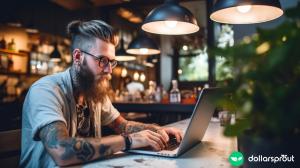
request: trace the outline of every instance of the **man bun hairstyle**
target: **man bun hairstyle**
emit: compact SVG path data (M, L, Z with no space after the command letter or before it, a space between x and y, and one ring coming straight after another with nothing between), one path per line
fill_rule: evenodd
M118 42L118 38L117 34L113 28L109 25L103 21L99 20L83 21L76 20L71 22L70 22L67 27L67 33L71 39L71 51L72 51L76 48L82 49L88 51L93 45L93 44L97 38L98 38L106 42L111 43L116 46L117 46Z

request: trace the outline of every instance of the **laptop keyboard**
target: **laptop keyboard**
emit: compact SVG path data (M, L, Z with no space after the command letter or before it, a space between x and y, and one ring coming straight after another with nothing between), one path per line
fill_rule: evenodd
M166 148L163 150L167 150L171 151L177 148L180 144L181 143L178 143L175 137L170 137L170 139L168 143Z

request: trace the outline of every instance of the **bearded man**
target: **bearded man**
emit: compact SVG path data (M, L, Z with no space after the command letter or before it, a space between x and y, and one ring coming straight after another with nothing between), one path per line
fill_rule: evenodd
M73 64L70 68L63 72L41 78L31 86L24 101L22 117L22 145L20 167L50 167L63 166L82 163L105 157L119 151L151 146L154 150L161 150L165 148L169 139L169 135L174 135L179 143L182 138L182 134L178 129L170 127L164 128L154 124L145 124L124 119L117 110L113 106L107 95L109 85L108 81L113 69L117 64L115 57L115 49L118 39L112 27L104 22L99 20L86 21L88 22L76 21L69 23L67 29L71 39L71 51L73 60ZM114 135L106 137L101 137L101 126L106 125L113 129L119 135Z

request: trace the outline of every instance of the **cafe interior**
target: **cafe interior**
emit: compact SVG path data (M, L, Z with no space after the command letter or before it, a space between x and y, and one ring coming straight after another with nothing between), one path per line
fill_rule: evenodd
M201 156L212 156L221 161L213 164L206 159L203 167L231 167L227 159L232 151L242 151L247 156L257 151L270 156L275 149L284 152L292 148L282 148L287 142L293 146L295 137L299 139L300 131L300 108L299 104L300 68L299 47L300 21L300 0L133 0L28 0L24 1L14 0L4 0L0 12L0 152L0 164L6 167L18 167L21 152L22 108L25 97L32 84L45 76L65 71L72 65L72 52L69 47L71 43L66 31L67 24L74 20L102 20L111 25L117 32L119 40L115 55L118 63L111 73L109 97L116 109L128 120L165 125L190 118L203 89L208 88L220 87L226 90L215 109L206 134L215 136L210 129L212 122L217 125L221 135L232 146L216 151L208 149ZM103 136L114 134L109 128L102 127ZM251 167L255 164L245 160L243 167ZM95 167L103 165L106 160L93 163ZM223 158L216 155L221 151L225 152ZM178 162L177 167L182 167L182 162ZM196 163L191 163L191 167L197 167ZM264 139L256 145L257 139ZM160 159L156 163L164 163ZM245 133L250 130L251 134Z

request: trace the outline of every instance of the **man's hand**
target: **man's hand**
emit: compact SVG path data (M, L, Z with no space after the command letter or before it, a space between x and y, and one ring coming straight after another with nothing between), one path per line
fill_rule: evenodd
M132 143L131 147L132 149L150 146L155 150L158 151L165 149L169 140L169 136L171 135L175 136L178 143L180 143L182 139L182 133L179 129L172 127L164 127L166 128L160 127L156 132L149 130L144 130L136 133L130 134L131 140L132 138Z
M174 136L176 139L178 143L180 143L182 139L183 135L181 131L179 129L172 127L160 127L159 125L153 124L146 124L138 122L132 121L128 121L121 116L119 116L111 123L108 126L120 134L123 133L128 134L132 139L132 143L131 147L132 149L150 146L154 149L157 150L161 150L165 148L166 147L169 140L169 136Z
M183 135L182 131L174 127L161 127L161 129L158 129L157 132L158 133L163 136L165 142L168 142L169 140L169 136L171 135L175 136L176 139L178 143L180 143L183 137Z
M132 143L131 148L133 149L145 147L151 146L154 150L159 151L165 148L167 144L162 135L159 134L149 130L145 130L135 133L133 133L129 135L132 140Z

